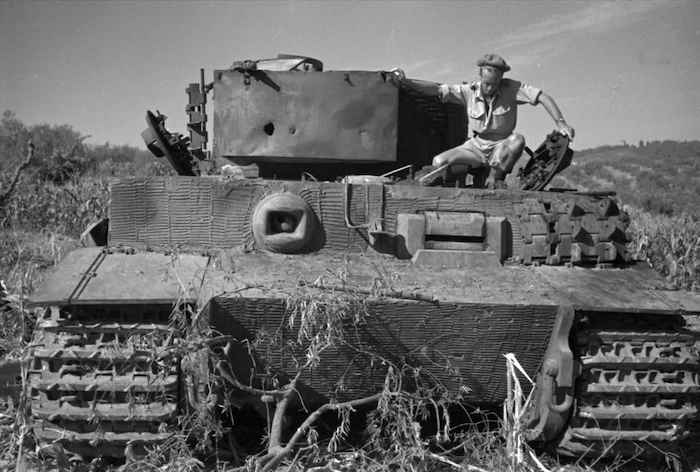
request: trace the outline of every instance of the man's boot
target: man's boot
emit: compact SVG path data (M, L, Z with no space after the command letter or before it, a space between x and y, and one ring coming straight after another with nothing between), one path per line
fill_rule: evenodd
M495 189L507 189L507 186L505 182L505 178L508 172L499 166L495 169L493 187Z
M431 165L422 167L414 176L414 180L418 181L420 185L427 186L433 186L442 185L446 180L449 170L449 164L446 164L440 167L436 167Z

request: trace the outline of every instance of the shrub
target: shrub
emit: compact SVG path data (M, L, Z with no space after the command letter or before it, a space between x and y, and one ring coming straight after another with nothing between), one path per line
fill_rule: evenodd
M22 231L39 232L45 229L57 231L72 237L77 238L89 223L99 220L107 216L108 202L108 182L103 178L59 185L38 181L26 183L14 193L14 197L4 208L0 209L0 227L22 228Z

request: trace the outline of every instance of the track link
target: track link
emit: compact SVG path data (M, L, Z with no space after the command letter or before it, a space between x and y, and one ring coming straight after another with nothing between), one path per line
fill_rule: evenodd
M34 434L39 446L59 445L67 452L85 457L107 456L122 457L131 451L135 454L143 453L145 447L165 441L168 434L162 426L175 423L178 411L178 361L169 348L179 334L167 324L172 306L89 306L66 309L51 307L38 319L31 347L31 360L28 372L31 413L34 420Z
M528 198L514 207L518 220L519 231L522 241L516 258L525 264L545 264L550 265L595 263L602 264L612 264L630 261L630 256L625 246L628 241L626 232L629 221L628 215L620 210L615 201L608 197L574 197L565 201L551 202L543 202L536 198Z
M690 422L697 418L700 401L700 360L698 354L700 342L696 334L683 329L684 322L681 316L598 313L583 316L573 343L582 364L582 373L578 380L576 401L570 424L557 447L558 454L573 456L613 456L617 455L632 456L674 451L681 440L687 436Z

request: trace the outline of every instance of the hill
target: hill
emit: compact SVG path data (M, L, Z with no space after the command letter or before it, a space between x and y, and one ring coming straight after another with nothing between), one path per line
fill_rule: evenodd
M636 145L603 146L576 152L571 166L553 179L551 187L572 188L588 191L614 190L623 204L646 212L672 215L689 214L696 220L700 219L700 141L652 141Z

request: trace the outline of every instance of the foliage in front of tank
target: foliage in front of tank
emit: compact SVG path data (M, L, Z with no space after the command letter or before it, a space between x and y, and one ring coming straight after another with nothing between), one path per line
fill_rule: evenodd
M342 289L331 288L318 281L314 284L303 283L299 289L288 295L283 323L279 326L259 329L251 339L233 339L232 343L246 350L255 367L250 376L244 379L236 378L232 372L219 368L227 381L238 389L269 405L264 447L259 451L240 451L239 456L246 457L245 464L252 469L273 470L286 460L294 458L293 462L312 464L328 460L329 456L354 447L359 459L367 460L365 469L384 470L394 467L402 468L410 462L428 460L428 444L432 442L443 444L454 438L447 407L460 403L468 389L465 383L454 391L447 390L430 372L404 358L400 359L388 356L380 346L371 345L363 334L372 324L374 316L366 294L357 292L350 286L342 284ZM328 356L337 356L341 352L348 355L352 364L329 389L336 391L329 401L313 411L304 408L303 418L292 428L293 434L286 442L282 441L284 419L292 402L308 403L297 388L301 375L321 375ZM346 390L344 377L357 368L367 375L384 376L384 386L381 392L359 396L350 396ZM359 429L357 424L351 425L352 412L361 407L370 409L364 428L364 439L350 441L350 432ZM427 421L430 411L439 426L434 438L425 438L421 433L421 421ZM270 364L258 365L256 360L285 359L283 372ZM436 367L459 375L446 359L436 360ZM328 424L333 421L337 424L329 432ZM322 429L316 424L323 418ZM371 455L374 466L368 460Z

